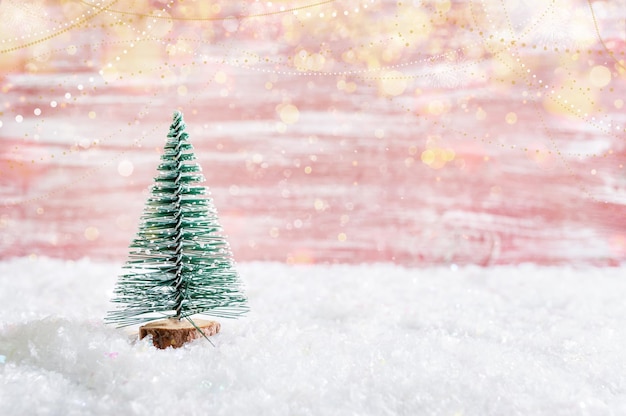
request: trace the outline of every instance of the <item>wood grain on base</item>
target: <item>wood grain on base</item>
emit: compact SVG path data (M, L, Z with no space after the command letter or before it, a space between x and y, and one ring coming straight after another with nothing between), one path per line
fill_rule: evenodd
M182 346L186 343L202 336L202 333L196 328L200 328L207 337L218 333L221 327L220 322L197 319L193 320L196 327L186 320L180 320L173 318L149 323L140 327L139 332L139 338L142 339L151 334L155 347L162 349L169 347L178 348Z

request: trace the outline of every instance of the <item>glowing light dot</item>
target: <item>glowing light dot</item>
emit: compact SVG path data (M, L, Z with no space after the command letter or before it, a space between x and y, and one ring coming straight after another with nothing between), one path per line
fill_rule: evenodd
M506 122L511 125L516 123L517 121L517 117L516 113L512 112L510 112L506 115L505 120Z
M42 115L41 114L42 112L40 108L35 108L33 112L36 116Z
M21 115L17 115L15 118L15 119L17 123L21 123L23 120L23 116Z
M312 168L310 166L306 166L304 169L305 174L310 174L312 172Z
M384 130L382 129L376 129L374 134L376 138L380 139L384 138L385 134Z
M438 100L434 100L428 104L428 112L431 114L436 115L440 115L445 112L446 108L445 104L442 101Z
M177 90L178 95L183 96L187 95L188 89L185 85L182 85L178 87Z
M479 107L476 112L475 116L477 120L482 120L486 119L487 114L483 109L482 107Z
M278 228L274 227L270 229L269 233L270 237L275 238L277 238L279 236L279 232Z
M391 71L383 73L383 74L380 80L379 88L384 95L395 96L401 95L405 90L407 86L407 80L404 75L404 74L398 71Z
M621 99L617 99L614 101L614 105L616 109L621 109L623 107L624 103L625 102Z
M1 128L3 124L1 120L0 121L0 126Z
M219 84L224 84L227 80L227 75L222 71L218 71L215 75L214 77L215 81Z
M134 169L134 165L128 160L123 160L119 162L118 167L118 172L121 176L126 177L130 176L133 173Z
M36 212L38 215L42 215L44 213L44 209L42 207L38 207L36 210Z
M109 63L99 71L99 73L102 77L105 82L111 82L115 81L118 77L119 75L117 69L110 63Z
M84 234L85 238L89 241L93 241L97 239L99 236L99 231L96 227L90 226L85 229Z
M67 92L67 94L66 92L64 96L66 99L70 99L71 97L71 93Z
M592 169L591 171L591 175L596 175L597 172L596 169Z
M314 207L316 211L320 211L324 210L325 206L325 202L324 201L320 199L316 199L314 202Z
M338 241L343 242L347 240L347 236L346 234L342 232L343 233L339 233L337 237Z
M50 104L51 107L53 108L57 107L57 102L55 101L51 101Z
M428 149L424 151L423 151L421 155L421 159L423 163L429 165L433 163L435 159L435 152L432 150Z
M292 124L296 123L299 119L299 110L295 105L291 104L281 104L276 107L276 111L277 111L283 123L288 124Z
M607 67L600 65L594 66L591 70L589 74L589 79L592 85L596 87L601 88L609 84L611 80L611 71Z
M90 111L88 114L88 117L91 119L95 119L96 117L96 113L94 111Z

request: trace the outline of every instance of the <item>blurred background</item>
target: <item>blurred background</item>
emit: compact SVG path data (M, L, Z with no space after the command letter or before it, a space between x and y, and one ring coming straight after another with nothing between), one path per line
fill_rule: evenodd
M181 110L236 261L268 260L292 263L391 262L409 266L517 263L619 265L626 256L626 1L556 0L293 1L103 0L0 1L0 257L43 256L71 259L85 257L123 262L149 192L174 109Z

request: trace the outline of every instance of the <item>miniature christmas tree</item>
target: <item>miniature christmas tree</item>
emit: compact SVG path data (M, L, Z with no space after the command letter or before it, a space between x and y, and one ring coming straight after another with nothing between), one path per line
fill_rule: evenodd
M175 111L174 116L151 192L140 221L139 232L130 246L129 257L124 267L125 273L119 278L112 301L123 305L108 313L106 321L121 326L140 324L163 318L169 318L161 323L152 323L140 328L140 336L152 334L155 345L164 348L170 345L175 346L201 335L211 335L219 330L219 323L207 321L200 325L189 317L195 314L232 318L247 312L246 299L240 290L239 277L235 269L228 243L220 233L221 229L216 211L207 189L200 184L204 179L189 142L181 112ZM175 329L179 335L153 330L163 325Z

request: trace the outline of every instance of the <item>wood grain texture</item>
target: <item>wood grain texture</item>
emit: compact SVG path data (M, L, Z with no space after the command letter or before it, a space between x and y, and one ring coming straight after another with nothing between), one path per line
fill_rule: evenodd
M279 2L133 2L129 9L114 1L96 5L89 2L0 2L3 18L0 72L2 99L0 134L0 257L40 255L74 259L82 256L123 260L154 176L173 110L180 109L237 261L270 260L298 263L391 261L406 265L522 263L614 265L626 260L626 162L625 1L591 2L578 0L549 2L425 2L419 5L381 2Z
M208 337L217 334L220 330L221 326L219 322L195 319L193 324L187 320L169 319L149 323L139 327L139 340L148 336L152 336L152 341L154 346L160 349L173 348L179 348L188 342L204 336Z

